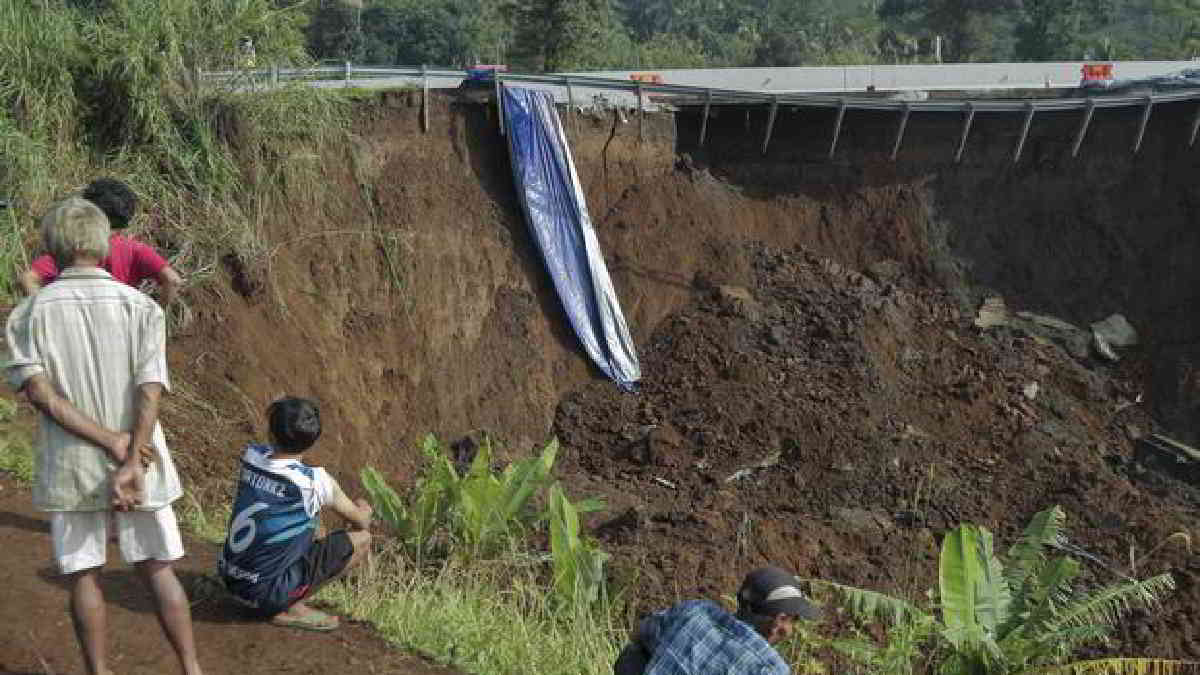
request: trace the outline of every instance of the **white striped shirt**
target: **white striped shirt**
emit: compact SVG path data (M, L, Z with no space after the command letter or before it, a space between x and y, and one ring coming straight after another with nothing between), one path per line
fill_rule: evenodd
M64 270L58 279L18 305L8 317L6 336L10 355L4 372L12 388L19 389L32 376L44 373L60 395L102 426L119 431L131 431L134 422L137 387L145 383L159 383L169 388L165 351L165 324L163 311L150 297L116 280L100 268L74 267ZM116 466L104 450L70 433L42 413L36 446L34 506L45 511L93 511L110 509L112 475ZM146 490L140 510L156 510L178 499L183 492L160 425L156 423L151 440L158 456L146 473Z

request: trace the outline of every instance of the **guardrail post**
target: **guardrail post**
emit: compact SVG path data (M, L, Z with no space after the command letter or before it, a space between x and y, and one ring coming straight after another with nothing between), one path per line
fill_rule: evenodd
M904 137L907 125L911 112L911 105L908 103L904 103L901 109L901 116L894 141L891 157L893 161L896 159Z
M564 76L563 83L567 92L567 101L568 105L567 110L569 123L572 129L576 129L576 122L574 112L574 104L573 91L570 78Z
M968 101L964 107L966 114L964 120L964 125L961 133L960 140L955 156L955 164L960 163L967 143L976 112L974 103Z
M1192 123L1191 132L1189 143L1189 148L1194 146L1199 132L1200 132L1200 101L1197 101L1197 109Z
M271 68L270 75L270 79L272 88L278 88L280 80L280 71L279 67L277 63L272 63Z
M1020 158L1031 127L1032 122L1036 111L1036 106L1031 102L1027 104L1027 111L1020 136L1014 154L1012 162L1016 164Z
M495 96L498 114L499 129L502 136L506 135L504 110L503 106L501 77L499 71L494 71Z
M645 105L644 107L643 89L642 85L639 83L636 88L636 93L638 100L639 122L639 141L644 140Z
M828 155L829 159L833 159L839 138L847 106L847 101L843 98L839 102L835 123Z
M350 85L352 71L352 67L350 61L344 61L344 86L349 87Z
M1096 104L1094 99L1089 99L1084 115L1074 141L1072 151L1072 157L1076 157L1085 138L1094 114Z
M766 154L768 146L776 119L779 102L778 97L773 97L769 111L769 115L765 134L762 146L762 154Z
M1151 115L1154 102L1153 96L1147 96L1134 146L1132 152L1136 155L1140 150L1146 129Z
M429 79L426 65L421 64L422 82L422 129L424 133L428 133L429 129Z
M702 115L702 120L699 140L699 144L701 147L705 144L708 122L712 99L712 90L708 89L706 92L706 97ZM1200 112L1198 112L1198 119L1200 119ZM1194 140L1195 134L1194 133L1193 138Z

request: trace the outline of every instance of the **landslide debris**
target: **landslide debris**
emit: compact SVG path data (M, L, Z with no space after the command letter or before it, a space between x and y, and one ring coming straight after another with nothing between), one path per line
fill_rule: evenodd
M659 324L641 351L644 379L640 393L630 396L601 381L571 393L558 406L554 426L567 451L559 466L574 494L604 493L611 509L593 522L593 533L615 554L614 577L646 609L688 596L729 594L745 569L768 560L791 566L801 574L899 593L921 593L931 586L940 534L964 520L988 526L1005 547L1032 513L1057 503L1067 509L1072 541L1109 567L1088 563L1096 580L1111 581L1112 570L1129 573L1131 555L1142 575L1171 570L1180 586L1161 615L1133 614L1122 647L1137 654L1195 658L1200 652L1191 638L1197 604L1196 567L1187 552L1169 545L1138 561L1176 531L1190 532L1198 501L1189 486L1144 469L1134 460L1133 437L1156 429L1137 401L1138 392L1101 361L1077 360L1056 342L1004 326L980 329L948 294L884 265L887 274L865 275L801 249L779 250L751 244L753 283L748 287L719 285L702 273L693 281L694 301Z

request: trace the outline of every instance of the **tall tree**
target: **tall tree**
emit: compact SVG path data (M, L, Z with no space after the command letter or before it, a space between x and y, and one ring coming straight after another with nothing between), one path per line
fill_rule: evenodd
M453 0L438 2L425 2L417 0L390 5L377 5L365 10L362 17L365 60L370 63L460 65L468 59L471 48L470 37L465 25L464 17L471 9L465 0Z
M734 66L749 65L759 38L758 27L761 11L755 5L759 0L620 0L621 15L633 39L643 44L648 54L659 53L664 45L679 45L681 40L688 41L692 48L699 47L689 60L699 60L709 66Z
M1016 33L1015 56L1022 60L1048 60L1073 59L1103 56L1104 46L1103 28L1111 24L1114 17L1115 5L1114 0L1024 0Z
M1144 50L1145 58L1172 59L1193 59L1200 55L1200 0L1148 0L1147 29L1144 34L1148 38Z
M874 0L803 0L798 2L764 2L759 13L759 42L755 52L754 65L769 66L842 64L874 62L877 51L877 44L880 27Z
M941 37L943 60L960 62L1005 58L1007 49L1006 40L1000 39L1008 33L1006 22L1010 22L1021 0L883 0L880 7L881 16L904 29L908 33L927 38Z
M622 66L632 62L634 55L633 45L610 0L526 0L519 13L515 48L512 54L514 62L527 68L552 72Z
M315 4L306 32L309 52L315 59L332 59L362 61L363 36L360 27L361 9L337 2Z

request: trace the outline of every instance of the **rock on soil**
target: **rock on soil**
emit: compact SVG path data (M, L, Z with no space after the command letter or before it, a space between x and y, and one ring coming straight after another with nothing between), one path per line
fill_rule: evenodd
M1110 345L1117 347L1130 347L1138 344L1138 334L1136 330L1122 314L1114 314L1101 321L1091 324L1092 332Z

